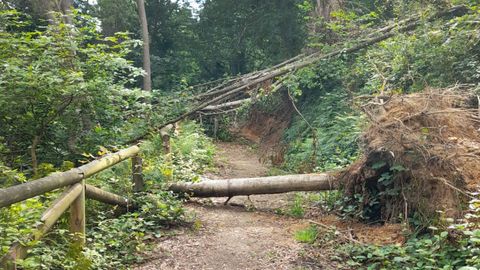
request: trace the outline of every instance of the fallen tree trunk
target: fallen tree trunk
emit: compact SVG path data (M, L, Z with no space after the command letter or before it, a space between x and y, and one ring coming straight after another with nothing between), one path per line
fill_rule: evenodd
M251 98L248 98L244 99L235 101L227 102L222 104L214 105L210 105L202 109L203 110L208 110L208 111L220 109L230 107L241 105L243 104L251 101Z
M178 193L186 193L195 197L230 197L239 195L268 194L282 193L294 191L312 191L333 190L337 188L335 178L329 174L305 174L301 175L290 175L266 177L229 179L223 180L208 180L196 183L187 182L175 183L169 186L169 190Z
M233 78L219 85L204 93L198 95L193 99L200 99L214 95L221 94L238 87L247 82L262 76L276 69L283 67L307 56L306 54L300 54L292 58L286 60L274 66L258 71L256 71L239 76ZM308 56L315 55L312 54Z
M259 75L251 76L256 79L247 81L242 84L235 84L225 87L225 89L219 89L223 94L198 105L189 111L162 125L160 128L173 123L177 122L210 105L223 100L239 92L271 79L278 77L302 68L318 62L322 60L326 60L339 55L353 53L372 45L390 38L400 33L415 29L421 22L420 19L411 23L404 25L393 31L387 32L379 36L360 40L358 44L349 48L345 47L335 50L327 54L316 53L309 55L276 69L268 69L268 72L262 73L260 77ZM464 6L457 6L448 10L437 13L430 17L427 21L431 21L448 15L457 16L464 14L469 10Z
M233 78L221 85L227 85L223 87L218 86L204 94L197 96L197 99L213 95L220 95L200 103L190 110L175 118L155 128L157 130L167 125L175 123L203 109L208 106L224 100L246 89L250 89L255 86L269 80L277 78L302 68L339 55L353 53L372 45L390 38L400 33L410 31L414 29L421 24L420 20L408 20L401 23L398 28L388 26L380 31L379 36L366 35L368 38L360 39L357 44L352 47L346 45L327 54L322 54L322 52L318 52L308 55L300 55L285 61L272 68L268 68L258 72L253 72L246 75ZM460 16L470 12L466 6L456 6L447 10L438 12L426 20L431 21L447 16ZM129 143L137 142L149 134L146 133L129 141Z

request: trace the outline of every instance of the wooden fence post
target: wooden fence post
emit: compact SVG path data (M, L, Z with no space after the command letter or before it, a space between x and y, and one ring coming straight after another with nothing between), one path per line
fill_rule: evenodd
M165 156L165 163L168 168L171 169L172 174L166 175L167 181L171 181L173 178L172 157L171 152L170 135L173 129L174 132L176 124L170 124L160 129L160 133L162 140L163 149L163 153Z
M170 134L171 130L175 127L171 124L170 124L161 129L160 128L160 133L162 140L163 146L163 150L165 155L169 154L171 152L170 139Z
M139 192L144 191L145 186L144 183L142 172L142 164L143 162L141 157L137 155L137 156L132 157L132 178L134 186L134 192Z
M85 225L86 221L85 212L85 180L83 180L79 183L82 185L82 191L78 196L72 203L70 207L70 232L74 234L74 244L82 248L85 244L86 239L85 236Z

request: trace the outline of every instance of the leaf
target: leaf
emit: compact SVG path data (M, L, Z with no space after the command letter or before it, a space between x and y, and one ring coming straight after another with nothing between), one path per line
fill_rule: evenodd
M377 162L372 165L372 169L376 170L381 168L385 166L387 163L384 161L380 161L378 162Z
M393 166L389 169L392 171L400 172L402 171L406 171L407 169L401 165L398 164Z
M421 130L422 134L427 135L429 134L429 128L425 127L422 127Z

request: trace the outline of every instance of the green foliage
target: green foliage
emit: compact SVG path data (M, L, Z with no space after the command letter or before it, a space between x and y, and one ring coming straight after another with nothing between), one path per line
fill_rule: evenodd
M184 121L179 127L179 132L170 139L171 151L170 155L159 155L163 150L163 142L160 136L153 136L151 141L142 144L142 150L145 156L148 156L151 161L144 164L144 173L147 180L154 184L160 184L169 181L198 181L201 173L213 166L213 159L215 148L211 140L203 134L203 130L198 124L192 121Z
M203 78L216 78L226 75L234 75L244 73L279 62L298 53L303 45L305 34L300 11L296 5L303 1L297 0L258 1L251 0L239 1L230 0L219 1L208 0L204 2L204 7L199 13L199 22L196 29L199 36L199 41L198 61Z
M20 173L6 166L0 161L0 186L10 186L15 184L22 183L26 181L26 178L23 173Z
M287 169L295 171L322 171L335 169L349 164L357 158L358 154L357 138L361 131L363 118L354 111L349 103L349 93L342 87L341 78L348 62L340 60L328 65L322 64L314 69L303 69L287 82L287 86L298 98L297 106L306 120L296 114L292 124L285 133L285 140L289 145L287 152L285 165ZM309 124L314 127L313 133L316 137L312 137L312 131Z
M0 132L9 151L16 153L15 167L34 162L33 152L37 153L41 162L54 164L64 159L77 158L81 150L91 152L99 142L106 144L114 142L121 134L121 129L128 120L124 115L129 114L142 114L143 104L136 102L140 96L138 92L126 89L124 85L134 82L136 76L142 73L124 58L130 51L130 47L136 43L123 34L105 38L96 31L95 21L90 17L78 16L76 27L59 22L49 25L46 29L24 30L26 26L33 27L26 16L14 11L0 12L0 20L4 22L0 27L0 124L2 128Z
M305 213L304 204L304 199L302 195L298 193L296 193L293 201L289 206L286 212L287 215L297 218L301 218L303 217Z
M478 213L480 209L480 201L475 199L470 202L469 213L466 214L461 224L453 224L441 230L434 227L430 227L434 231L433 235L426 235L419 238L411 238L403 245L373 246L374 245L360 246L352 246L348 245L343 247L344 255L350 258L347 264L353 267L364 267L367 269L463 269L478 269L480 266L480 232L478 220Z
M351 266L368 266L367 269L455 269L465 265L465 255L456 246L449 242L447 232L443 232L439 234L429 237L409 240L404 246L396 246L394 245L382 247L370 246L356 246L346 250L351 254L351 260L347 262Z
M148 242L164 235L163 231L176 224L184 218L182 202L170 192L165 191L161 188L166 181L190 180L197 179L199 175L213 163L214 145L202 132L201 128L193 122L185 122L179 126L179 133L171 138L172 156L161 154L163 147L161 138L156 136L142 144L142 156L144 160L144 178L147 185L146 192L133 195L131 180L131 165L129 161L125 161L88 179L88 183L109 191L134 199L135 204L140 207L134 211L126 213L114 207L89 200L87 202L87 246L83 249L71 245L72 236L68 231L68 224L64 218L59 221L48 235L36 243L30 243L32 247L27 258L19 263L23 269L128 269L131 264L143 261L141 253L150 248ZM39 216L59 193L53 193L29 200L0 210L0 257L7 252L11 245L17 241L25 241L25 237L33 232L34 225L38 223ZM1 172L2 180L24 181L24 176L9 169ZM167 177L164 168L171 169L173 177ZM50 165L44 165L49 170L56 170ZM66 167L72 166L67 162Z
M444 87L456 83L479 83L479 76L477 67L479 62L480 39L478 25L471 23L479 18L480 14L478 10L464 16L455 18L448 22L441 20L433 22L423 22L418 30L413 33L399 34L395 37L382 42L379 46L373 46L357 58L357 62L352 70L351 78L360 86L358 90L364 93L374 94L388 92L392 93L421 91L426 87Z
M35 198L24 201L24 202L15 204L7 208L0 209L0 255L5 254L9 249L11 245L17 241L22 240L22 236L33 232L33 225L36 224L41 212L46 209L43 204L38 198Z
M303 230L298 230L300 231L295 232L295 239L300 242L309 244L313 244L316 240L318 236L318 230L316 226L314 225L310 225L309 227Z
M325 191L317 193L312 194L310 195L310 199L313 203L313 205L319 208L325 212L330 212L337 209L338 205L338 202L343 198L343 194L342 192L337 190L332 190L334 191Z

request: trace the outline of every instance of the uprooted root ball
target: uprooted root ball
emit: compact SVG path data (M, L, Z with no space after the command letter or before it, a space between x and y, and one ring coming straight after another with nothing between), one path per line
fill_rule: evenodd
M351 205L357 205L357 214L370 221L401 221L407 218L430 219L440 212L449 217L458 217L470 192L480 183L480 138L479 127L480 121L477 97L464 89L455 88L446 90L429 90L422 93L394 96L386 99L382 102L376 101L363 106L365 113L369 116L371 124L362 137L363 157L341 174L341 183Z

